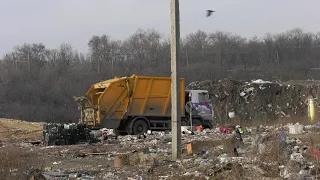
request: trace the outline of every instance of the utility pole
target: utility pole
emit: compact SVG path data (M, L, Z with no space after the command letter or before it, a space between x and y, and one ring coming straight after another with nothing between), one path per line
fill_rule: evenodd
M179 62L180 42L180 35L179 12L179 0L170 0L171 20L171 91L172 97L171 102L172 106L171 115L172 142L172 159L175 160L180 157L181 151L181 112L180 93L181 95L180 88L180 80L178 68L177 63Z

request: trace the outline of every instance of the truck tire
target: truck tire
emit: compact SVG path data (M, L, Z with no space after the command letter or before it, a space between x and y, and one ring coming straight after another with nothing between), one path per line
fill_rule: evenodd
M139 119L135 121L132 128L132 131L134 135L142 134L147 133L148 129L148 124L143 120Z

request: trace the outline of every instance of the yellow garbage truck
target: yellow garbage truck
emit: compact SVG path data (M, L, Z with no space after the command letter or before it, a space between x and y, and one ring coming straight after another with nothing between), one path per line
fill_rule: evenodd
M141 134L145 133L149 130L171 130L171 77L165 77L145 76L133 75L128 77L118 77L93 84L86 94L81 97L73 97L78 104L81 115L79 123L87 125L91 129L98 129L102 128L115 129L118 133ZM181 109L181 121L182 125L191 125L190 116L192 116L192 123L194 126L199 125L210 128L213 123L213 113L209 98L209 94L207 90L185 90L185 78L180 78L180 91L179 93L181 101L180 105Z

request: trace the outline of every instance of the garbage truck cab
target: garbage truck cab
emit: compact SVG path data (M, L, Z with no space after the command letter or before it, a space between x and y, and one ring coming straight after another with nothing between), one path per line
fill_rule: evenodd
M195 123L191 125L201 125L207 128L211 128L213 125L213 121L214 115L210 98L209 97L209 92L206 90L186 90L185 92L186 98L188 101L186 103L186 116L190 118L190 114L192 118ZM190 112L190 104L192 108L191 114Z

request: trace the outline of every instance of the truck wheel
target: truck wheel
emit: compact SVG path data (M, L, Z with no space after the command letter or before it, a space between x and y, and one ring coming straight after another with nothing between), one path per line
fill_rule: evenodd
M133 134L135 135L147 133L148 129L148 127L147 123L143 120L136 120L133 125L132 130Z

